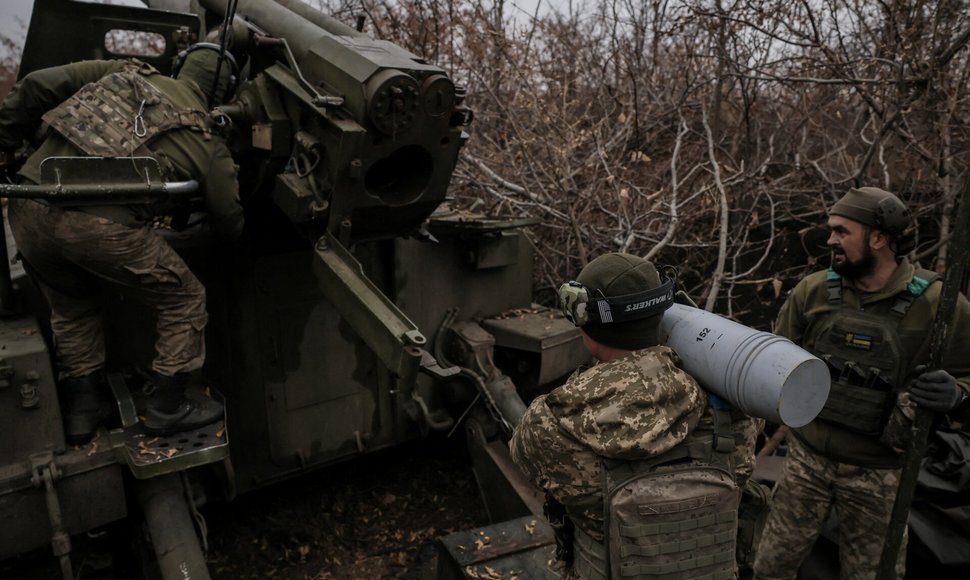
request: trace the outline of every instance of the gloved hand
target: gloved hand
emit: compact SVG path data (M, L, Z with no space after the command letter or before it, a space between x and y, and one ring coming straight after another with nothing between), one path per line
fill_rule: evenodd
M956 379L944 370L935 370L927 372L922 372L911 384L910 395L913 401L922 407L937 412L946 413L954 409L964 398L965 392L957 383Z

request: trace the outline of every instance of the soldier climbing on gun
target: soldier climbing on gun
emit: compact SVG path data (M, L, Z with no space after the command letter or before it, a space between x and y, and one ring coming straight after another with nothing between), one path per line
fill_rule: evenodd
M185 203L172 199L133 203L106 197L102 203L79 203L66 194L56 199L9 199L9 221L24 267L49 301L51 326L57 350L66 439L71 444L85 444L112 412L105 379L105 346L101 315L103 286L113 287L148 307L155 315L155 352L150 369L155 388L146 405L144 427L149 434L166 435L216 422L223 414L223 405L209 398L185 394L205 360L203 334L207 319L205 289L170 245L151 226L152 222L186 213ZM40 185L44 160L79 157L100 158L148 157L155 160L165 181L182 182L196 180L208 214L208 227L216 234L232 239L241 233L243 222L234 162L208 111L231 96L238 72L231 55L218 44L198 43L180 53L173 68L174 79L137 60L85 61L35 71L21 80L0 106L0 159L11 169L16 151L32 140L43 122L47 132L19 168L17 178L22 185Z

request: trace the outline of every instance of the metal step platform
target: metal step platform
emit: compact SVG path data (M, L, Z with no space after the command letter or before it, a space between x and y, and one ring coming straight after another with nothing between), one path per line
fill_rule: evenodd
M439 539L438 580L515 578L519 580L561 578L556 566L555 553L555 542L552 530L542 516L530 515L500 523L450 534Z
M111 430L108 435L117 460L126 464L137 479L145 479L185 470L190 468L223 460L229 456L228 435L225 419L200 428L162 437L147 434L142 423L138 418L135 404L124 380L120 375L112 374L107 379L116 400L122 426ZM213 391L213 398L223 402L219 394Z

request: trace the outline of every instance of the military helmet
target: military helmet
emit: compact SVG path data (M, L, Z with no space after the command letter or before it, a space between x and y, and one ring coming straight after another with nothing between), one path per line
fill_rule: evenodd
M616 348L635 350L659 344L659 326L663 312L673 304L675 277L672 268L664 270L663 280L653 263L638 256L622 253L610 253L598 257L585 266L576 280L567 282L560 287L560 306L565 316L599 343Z

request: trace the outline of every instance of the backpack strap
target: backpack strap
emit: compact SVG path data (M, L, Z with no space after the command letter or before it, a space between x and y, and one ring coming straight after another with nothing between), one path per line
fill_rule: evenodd
M903 318L912 306L916 299L920 297L932 283L941 278L939 273L922 268L917 268L914 272L914 274L904 290L897 295L891 311L897 319Z

